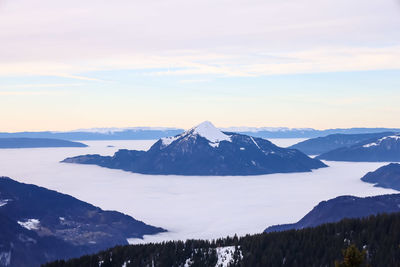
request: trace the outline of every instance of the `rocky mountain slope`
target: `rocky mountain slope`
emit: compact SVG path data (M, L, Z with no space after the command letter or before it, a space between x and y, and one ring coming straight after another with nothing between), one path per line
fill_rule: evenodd
M205 122L177 136L159 139L148 151L119 150L113 157L106 157L98 155L87 155L68 158L62 161L66 163L95 164L100 166L147 174L154 174L199 175L254 175L275 173L304 172L327 166L319 160L310 158L298 150L281 148L264 139L233 133L223 132L216 128L209 122Z
M375 138L381 138L387 136L393 135L393 132L383 132L381 133L377 133L355 134L334 134L322 137L319 137L306 140L291 146L290 148L299 150L308 155L319 155L339 148L352 146L360 142L368 140Z
M363 198L351 196L342 196L326 201L322 201L300 220L296 223L279 225L268 227L264 232L272 232L296 229L301 229L309 227L315 227L327 223L337 222L345 218L360 218L383 213L387 213L400 212L400 194L392 194L390 195L385 195Z
M360 142L350 147L345 147L330 151L322 154L316 158L319 159L337 161L369 162L400 162L400 135L390 135L388 136L375 138Z
M384 166L380 168L375 171L367 173L364 177L361 178L362 181L375 184L376 187L390 188L396 190L400 191L400 164L395 163L391 163L391 164Z
M141 238L145 235L160 233L165 229L150 226L127 215L114 211L106 211L67 195L33 185L20 183L6 177L0 177L0 266L36 266L47 261L63 258L75 257L88 253L93 253L117 245L128 244L127 238Z

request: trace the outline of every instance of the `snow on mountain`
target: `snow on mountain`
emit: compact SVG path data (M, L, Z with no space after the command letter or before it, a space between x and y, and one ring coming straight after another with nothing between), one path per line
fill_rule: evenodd
M231 141L230 136L229 136L225 134L214 126L211 122L207 121L205 121L189 131L193 131L194 134L198 134L213 143L219 142L222 141Z
M169 137L161 138L162 144L163 149L168 146L175 141L183 137L188 138L194 137L197 135L203 137L209 141L210 146L214 147L218 147L221 141L227 141L231 142L231 137L225 134L220 130L214 126L211 122L205 121L200 124L190 129L179 135L173 137Z
M319 155L337 149L344 147L350 147L359 143L363 142L363 144L371 144L363 147L369 147L376 143L371 142L385 137L394 135L394 132L382 132L380 133L354 134L333 134L323 137L319 137L306 140L293 145L288 148L297 149L309 155Z
M8 252L0 252L0 266L10 266L11 260L11 251L6 251Z
M7 177L0 177L0 189L1 203L8 203L0 207L0 266L4 266L3 261L8 250L12 251L10 266L39 266L45 262L79 256L105 249L112 246L128 244L127 238L141 238L145 235L150 235L166 231L161 228L153 227L124 214L114 211L107 211L67 195L30 184L20 183Z
M167 137L161 138L162 143L163 147L165 147L169 145L176 140L181 137L181 135L177 135L179 136Z
M366 140L366 141L358 143L352 146L339 148L322 154L317 157L317 159L344 161L352 161L379 162L400 162L400 135L391 134L391 135Z
M299 151L290 149L281 148L264 139L241 134L225 133L218 129L208 120L183 133L172 137L162 138L158 141L147 151L120 150L111 157L106 157L98 155L88 155L66 158L63 163L94 164L104 167L114 168L146 174L204 175L256 175L283 172L305 172L327 166L323 163L310 158Z
M159 131L178 130L182 128L170 127L107 127L101 128L82 128L66 132L81 132L94 133L111 134L119 132L128 131ZM227 132L260 132L264 131L271 132L278 132L299 131L316 131L312 128L300 128L278 127L250 127L242 126L238 127L234 126L230 127L220 128L220 131ZM210 121L205 121L196 127L205 127L216 128ZM67 131L51 131L54 133L62 133Z
M231 127L221 128L222 131L227 132L252 132L254 133L266 131L267 132L280 132L299 131L315 131L315 129L311 128L299 128L279 127L247 127L243 126L241 127Z
M1 207L7 204L10 200L8 199L0 199L0 207Z
M23 222L21 221L17 221L19 225L20 225L25 228L29 230L35 230L39 229L40 221L37 219L29 219Z
M364 148L372 147L374 146L378 146L384 141L389 139L400 140L400 136L398 135L395 135L391 136L387 136L379 139L375 142L374 142L367 144L363 145Z

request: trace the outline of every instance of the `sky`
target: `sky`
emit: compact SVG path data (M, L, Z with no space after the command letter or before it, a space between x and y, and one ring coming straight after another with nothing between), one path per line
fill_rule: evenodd
M320 129L343 127L400 127L400 0L198 0L113 0L67 0L0 0L0 131L51 130L69 130L81 128L103 127L163 126L188 128L206 119L221 127L238 126L271 127L310 127Z

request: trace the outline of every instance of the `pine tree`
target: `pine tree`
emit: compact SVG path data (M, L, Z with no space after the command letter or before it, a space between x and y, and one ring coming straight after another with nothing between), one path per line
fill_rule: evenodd
M359 250L354 244L350 245L350 246L343 250L343 256L344 258L342 262L335 261L335 267L361 267L364 262L364 261L366 254L365 250L364 249L361 253Z

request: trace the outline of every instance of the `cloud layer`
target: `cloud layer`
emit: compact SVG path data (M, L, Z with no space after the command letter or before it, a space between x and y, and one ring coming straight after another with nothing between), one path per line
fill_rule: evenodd
M19 0L0 3L0 75L52 75L80 79L91 79L80 74L91 71L127 69L151 69L153 74L210 74L230 76L243 76L334 71L389 69L398 69L400 64L399 48L400 36L398 29L400 22L400 8L398 2L393 0L348 1L342 0L290 0L210 1L156 0L140 1L115 0L60 1L42 0L37 1Z

